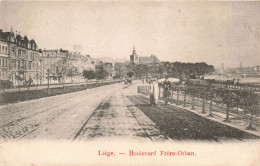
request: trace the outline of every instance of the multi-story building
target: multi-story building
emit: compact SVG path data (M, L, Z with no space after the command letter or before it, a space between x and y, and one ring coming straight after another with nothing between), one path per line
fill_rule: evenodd
M49 79L51 84L56 83L61 83L61 76L57 72L57 62L64 58L68 60L70 65L77 69L78 74L74 80L80 80L82 76L81 73L85 70L95 69L95 64L94 66L93 60L90 55L83 55L79 52L70 52L67 50L60 49L50 50L42 50L38 49L36 42L32 39L30 40L26 35L22 36L19 34L14 33L11 28L11 31L7 32L3 32L3 30L0 30L0 80L10 80L16 85L21 82L21 79L18 80L18 78L22 78L22 80L29 80L30 78L33 80L33 84L47 84Z
M4 52L3 57L1 53L1 57L4 62L5 63L1 62L2 67L1 70L1 79L5 80L9 80L13 81L14 84L17 84L16 76L19 75L25 80L32 78L34 82L34 84L38 83L39 77L39 69L38 65L39 61L39 57L40 53L39 53L37 45L34 39L30 40L29 40L27 36L24 36L24 37L19 34L15 34L12 30L9 32L4 32L0 29L0 39L2 48L1 52L4 47Z
M47 84L48 82L48 73L49 75L49 83L59 83L61 82L61 78L57 77L57 74L55 70L55 66L57 62L63 58L69 59L69 55L68 50L59 49L47 50L45 49L41 51L40 62L40 80L41 84Z
M3 31L0 31L0 80L8 80L8 77L7 72L9 60L8 59L8 43L4 40L2 40L3 36L1 32Z

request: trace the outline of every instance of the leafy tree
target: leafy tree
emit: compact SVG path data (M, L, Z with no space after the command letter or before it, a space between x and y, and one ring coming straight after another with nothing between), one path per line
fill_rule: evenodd
M130 78L134 76L134 72L132 71L131 71L127 73L127 76Z
M107 76L112 76L113 72L113 67L111 63L105 63L104 66L105 71L107 72Z
M122 78L126 75L127 71L127 64L123 63L115 63L114 67L116 78Z
M0 80L0 90L6 91L4 90L10 88L13 86L13 82L8 80Z
M88 78L88 80L93 79L97 78L96 77L94 70L83 70L83 74L82 72L84 78L87 80Z
M27 86L28 91L29 89L32 85L33 81L31 77L27 80L23 82L25 83L23 83L26 88Z
M105 68L103 63L99 63L95 68L96 70L95 71L96 79L98 80L102 79L103 82L103 78L104 80L109 74Z
M73 77L78 75L78 69L74 66L70 66L66 75L71 78L71 83L72 81L72 79Z
M63 89L65 89L65 81L67 77L67 74L71 67L71 65L68 59L64 58L63 58L57 62L56 65L56 74L60 77L62 78Z
M23 83L25 71L21 69L19 70L18 71L15 76L15 80L17 81L19 90L20 92L20 89Z

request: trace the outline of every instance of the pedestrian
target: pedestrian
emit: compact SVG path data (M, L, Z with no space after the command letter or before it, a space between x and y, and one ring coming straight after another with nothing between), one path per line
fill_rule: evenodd
M153 92L155 101L155 105L158 105L158 103L159 91L158 80L155 78L153 82Z
M149 81L150 87L149 86L150 92L149 94L150 98L150 103L153 107L155 105L155 101L154 90L154 85L152 80Z
M165 78L165 81L163 83L163 97L165 101L166 106L168 103L169 98L170 94L171 83L170 82L168 79L167 75Z

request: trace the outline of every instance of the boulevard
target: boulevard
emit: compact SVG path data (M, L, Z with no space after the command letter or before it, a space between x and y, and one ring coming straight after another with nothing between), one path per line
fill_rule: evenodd
M127 85L120 83L103 86L72 93L43 98L1 106L0 111L1 118L0 124L1 142L25 140L64 140L85 141L102 139L107 138L116 138L128 140L145 141L151 142L160 141L169 142L177 140L207 140L217 142L224 140L233 140L256 139L258 137L241 130L227 126L222 124L200 116L186 110L169 105L162 105L155 107L149 106L149 100L143 96L137 93L137 86L143 83L134 80L133 84Z

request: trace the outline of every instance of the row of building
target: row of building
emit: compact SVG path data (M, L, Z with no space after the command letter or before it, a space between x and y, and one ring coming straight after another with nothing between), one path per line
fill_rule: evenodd
M46 84L48 80L48 69L52 68L53 65L58 61L63 58L68 59L70 63L74 66L76 66L79 73L86 69L94 69L95 66L92 58L88 55L83 55L79 52L73 52L66 50L60 49L56 49L48 50L44 49L42 50L38 48L37 44L34 39L29 39L26 35L22 36L19 34L14 33L12 28L10 32L4 32L0 28L0 80L8 80L12 81L15 85L18 83L16 79L18 75L25 80L27 80L32 77L34 84ZM52 77L51 76L52 83L57 83L62 80L55 78L55 70L49 73Z

